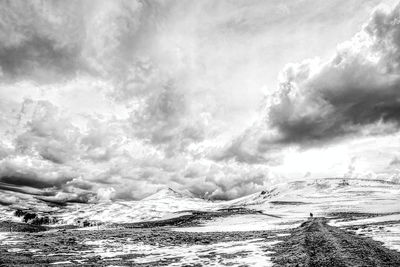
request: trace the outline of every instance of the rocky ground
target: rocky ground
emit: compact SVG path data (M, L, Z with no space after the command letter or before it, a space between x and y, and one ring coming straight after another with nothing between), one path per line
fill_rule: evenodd
M195 233L177 232L162 228L148 229L121 229L107 229L95 231L77 230L61 230L37 233L26 233L15 235L9 238L3 236L3 241L0 247L0 265L5 266L10 266L34 264L40 266L52 264L66 265L80 264L102 266L116 265L121 266L167 266L174 263L182 262L182 266L202 266L202 262L214 263L235 262L235 258L240 258L252 254L243 243L257 243L265 254L270 248L268 244L276 238L276 234L265 232L230 232L208 233ZM181 261L190 253L198 255L193 263ZM236 247L240 249L231 249Z
M231 210L227 209L216 212L201 212L191 211L192 215L186 215L165 220L125 224L115 224L87 229L54 229L19 223L4 222L0 224L0 266L36 265L41 266L53 265L62 266L80 265L91 266L200 266L206 265L248 266L269 260L268 252L279 237L279 233L270 231L212 232L196 233L173 231L177 227L188 227L198 225L202 222L216 218L234 215L260 213L249 210L241 209Z
M155 222L115 225L89 229L52 229L17 223L3 222L0 226L0 266L54 266L71 266L75 265L92 266L367 266L400 266L400 252L384 247L382 243L365 236L356 235L354 226L336 227L328 225L326 218L316 218L303 222L299 227L292 229L269 231L185 232L175 231L177 228L198 225L202 221L216 217L251 213L253 211L237 210L224 210L219 213L207 213L201 212L186 216ZM333 218L347 221L356 218L372 218L377 215L365 214L334 214Z

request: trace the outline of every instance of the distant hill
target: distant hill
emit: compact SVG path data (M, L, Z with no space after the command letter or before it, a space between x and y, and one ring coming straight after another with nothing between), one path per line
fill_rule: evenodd
M317 215L326 214L332 212L387 212L400 211L400 184L382 180L330 178L325 179L292 181L276 185L259 192L233 200L213 202L198 198L188 191L180 191L169 188L164 188L153 194L141 200L135 201L123 201L103 202L87 204L81 203L69 203L65 206L61 206L41 200L34 196L20 192L13 192L7 191L1 192L8 205L0 205L0 212L4 215L0 220L11 220L17 222L22 220L13 215L16 209L27 209L39 214L48 213L64 224L75 224L79 221L87 221L105 223L127 223L156 220L176 217L193 210L200 211L216 211L220 209L244 208L257 210L278 217L297 217L302 218L312 212Z
M169 188L164 188L149 196L143 199L144 200L153 200L157 199L174 198L178 198L176 199L183 198L195 198L195 196L189 191L179 191Z

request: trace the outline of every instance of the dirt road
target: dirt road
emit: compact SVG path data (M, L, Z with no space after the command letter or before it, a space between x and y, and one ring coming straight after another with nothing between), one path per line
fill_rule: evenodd
M299 227L293 230L292 234L286 240L275 247L276 255L273 259L275 266L310 266L321 267L325 266L334 267L359 267L396 266L400 266L400 253L383 247L381 243L368 238L361 237L336 227L328 226L326 218L315 218L304 223Z

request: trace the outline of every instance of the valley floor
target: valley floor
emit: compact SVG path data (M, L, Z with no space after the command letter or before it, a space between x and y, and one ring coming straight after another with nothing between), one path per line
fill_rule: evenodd
M75 265L92 266L367 266L400 266L400 252L388 248L393 243L382 243L371 238L381 230L387 232L388 226L395 227L400 221L381 222L377 219L378 225L373 219L383 217L371 214L336 215L331 224L347 224L340 227L328 225L328 219L316 218L303 222L300 226L292 225L287 228L274 230L199 232L184 231L188 225L194 225L187 217L164 221L158 225L144 224L115 225L111 228L77 229L55 229L33 233L19 232L6 232L8 227L3 227L0 233L0 266L24 266L28 265L45 266L71 266ZM372 220L371 224L354 225L350 223L365 220ZM198 214L202 218L210 215ZM195 221L200 217L190 217Z

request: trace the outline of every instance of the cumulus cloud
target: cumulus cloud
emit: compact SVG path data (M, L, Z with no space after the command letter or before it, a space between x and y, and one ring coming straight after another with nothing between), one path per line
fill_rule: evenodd
M74 173L70 168L64 167L60 169L53 164L34 159L27 156L19 156L5 159L0 162L0 182L21 186L29 186L35 188L39 188L56 187L60 188L64 184L74 178Z
M131 122L137 137L148 141L154 145L164 147L167 155L172 155L180 152L185 149L188 145L204 140L206 132L205 123L206 117L201 114L195 115L191 114L191 108L187 102L186 96L175 88L173 84L166 84L161 90L154 93L143 99L142 105L131 113Z
M36 153L42 158L57 164L62 164L74 157L76 153L76 145L79 134L78 129L71 124L68 120L63 119L56 107L50 103L45 101L40 101L35 103L30 100L27 100L22 103L22 108L19 119L23 130L15 140L15 144L17 151L23 154ZM29 120L24 123L25 116L29 118Z
M369 22L364 26L363 31L358 34L349 42L341 45L333 59L327 62L305 62L301 64L289 65L282 73L282 82L277 99L277 103L270 106L268 115L269 123L278 131L279 135L274 142L303 144L309 142L324 141L345 136L354 133L360 133L368 126L378 123L387 124L393 123L397 130L400 119L400 107L399 102L400 92L398 88L400 84L398 64L400 42L398 38L399 32L400 5L390 12L380 7L373 14Z
M297 64L288 64L280 75L280 84L275 93L270 95L265 110L265 114L262 118L266 126L248 130L241 139L246 138L249 131L256 133L256 141L249 141L257 144L246 159L242 157L243 151L235 149L244 141L234 142L225 152L226 156L231 158L235 157L251 163L252 158L260 158L267 152L272 153L274 149L292 145L303 147L327 144L353 136L383 135L397 132L400 125L400 93L398 89L400 85L399 56L400 41L399 37L400 5L391 10L381 6L374 11L369 21L363 27L362 31L357 34L349 41L339 45L335 56L327 61L318 59L306 60Z

